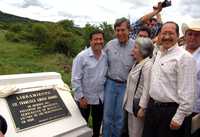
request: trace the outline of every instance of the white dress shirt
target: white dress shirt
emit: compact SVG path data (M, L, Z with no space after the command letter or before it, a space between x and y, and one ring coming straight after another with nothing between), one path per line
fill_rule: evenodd
M197 64L197 91L196 95L197 95L196 101L194 105L194 112L199 113L200 113L200 47L192 54L194 59L196 60Z
M180 105L179 106L173 118L173 120L181 125L185 117L192 113L192 110L195 98L196 78L197 74L196 69L196 63L191 54L182 48L177 45L176 45L164 52L158 51L155 61L152 68L151 75L151 82L150 86L149 95L155 100L161 102L175 102ZM146 104L147 106L147 101Z

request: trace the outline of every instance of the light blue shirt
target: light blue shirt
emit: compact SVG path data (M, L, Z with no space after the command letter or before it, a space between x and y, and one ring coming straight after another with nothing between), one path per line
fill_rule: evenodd
M131 39L129 39L127 43L123 45L123 44L120 43L118 39L114 39L110 41L106 44L104 52L105 51L106 55L107 53L108 63L108 71L107 76L113 79L122 81L126 81L129 73L134 63L133 57L132 57L131 53L135 43L135 41Z
M106 79L107 65L107 59L106 55L102 49L102 53L99 59L98 60L96 59L92 50L91 47L89 48L84 50L77 55L73 62L72 71L72 79L71 79L73 91L75 91L74 96L76 101L79 101L82 97L86 98L89 104L99 104L99 98L103 103L104 93L104 84Z
M198 112L199 114L200 110L200 47L192 54L194 59L196 60L197 64L197 97L196 101L194 105L194 112Z

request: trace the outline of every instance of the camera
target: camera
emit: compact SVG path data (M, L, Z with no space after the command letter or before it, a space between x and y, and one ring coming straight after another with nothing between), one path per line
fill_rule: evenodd
M162 8L168 7L171 6L171 0L164 0L162 3Z

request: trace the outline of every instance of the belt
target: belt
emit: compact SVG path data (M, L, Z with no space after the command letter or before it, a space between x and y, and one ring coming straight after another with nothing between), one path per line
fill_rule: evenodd
M157 101L152 98L151 97L149 102L151 106L152 105L159 107L177 107L180 105L174 102L163 102Z
M116 80L118 79L113 79L107 76L107 78L117 83L121 83L122 84L126 83L126 81Z

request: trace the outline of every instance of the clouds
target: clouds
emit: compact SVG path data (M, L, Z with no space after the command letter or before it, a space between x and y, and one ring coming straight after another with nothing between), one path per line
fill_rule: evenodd
M37 7L45 9L49 9L50 7L46 4L42 3L38 0L24 0L22 1L18 1L16 4L16 2L12 4L12 5L16 6L20 8L26 8L33 7Z
M26 17L38 20L48 21L52 21L54 22L65 19L69 19L74 20L75 24L83 26L85 23L97 24L105 21L111 24L113 24L116 19L122 17L130 17L132 22L136 21L138 19L144 15L152 11L152 7L157 4L158 1L164 1L162 0L0 0L0 9L4 12L14 14L19 16ZM179 22L183 22L192 18L200 18L200 0L172 0L172 6L167 8L163 9L161 13L164 22L170 20Z
M121 0L121 2L126 2L130 4L132 8L136 8L145 7L150 5L150 1L138 0Z
M75 19L79 18L80 20L80 18L88 20L89 19L91 19L91 17L87 16L80 15L76 15L69 13L68 13L64 11L58 11L58 16L62 16L69 19Z
M188 15L192 17L193 18L200 18L200 7L199 9L200 5L200 1L198 0L181 0L180 5L180 11L182 14L183 15Z
M41 4L42 3L37 0L24 0L24 1L21 6L22 8L26 8L30 6L35 6L43 8L44 6Z

